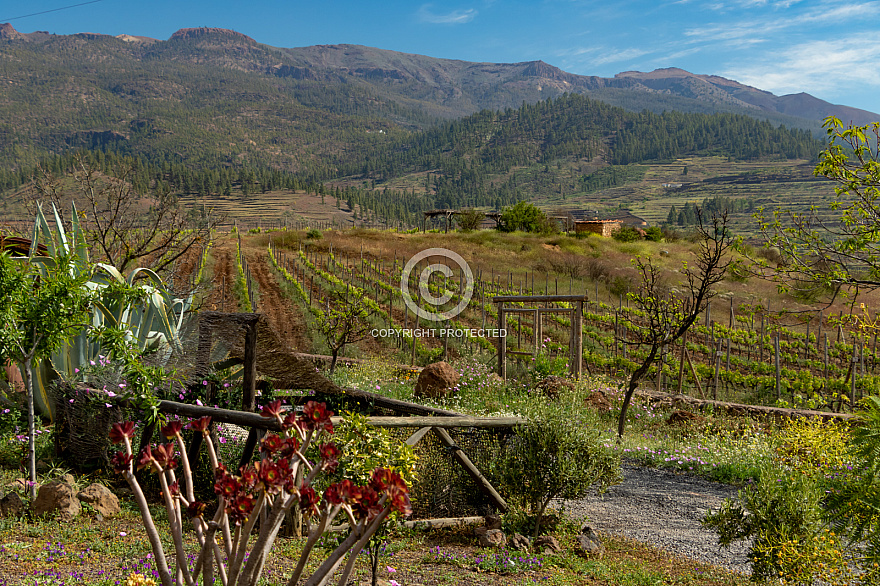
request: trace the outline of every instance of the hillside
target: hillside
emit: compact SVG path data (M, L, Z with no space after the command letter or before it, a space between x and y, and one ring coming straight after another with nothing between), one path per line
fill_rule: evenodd
M485 109L500 110L576 92L631 110L745 114L778 124L817 131L820 118L830 113L858 121L880 117L869 113L837 107L805 95L780 97L715 76L700 76L677 70L660 70L647 75L629 72L610 78L573 75L541 61L505 64L475 63L422 56L352 45L274 48L234 31L211 28L182 29L165 41L130 35L20 33L7 23L0 31L0 165L32 164L44 153L79 147L97 147L188 162L200 166L262 164L307 173L317 161L344 160L349 153L382 144L388 136L431 127L442 119L456 119Z

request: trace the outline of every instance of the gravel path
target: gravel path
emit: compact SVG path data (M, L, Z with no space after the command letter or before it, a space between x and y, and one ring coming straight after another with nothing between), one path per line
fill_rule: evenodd
M622 468L623 482L610 488L605 494L566 503L566 507L574 517L585 517L593 527L602 532L628 537L663 549L676 554L745 574L750 572L747 555L749 547L747 542L736 542L728 549L718 547L715 532L702 528L700 521L708 509L718 509L726 498L737 498L737 487L713 482L692 475L678 474L666 470L646 468L625 464Z

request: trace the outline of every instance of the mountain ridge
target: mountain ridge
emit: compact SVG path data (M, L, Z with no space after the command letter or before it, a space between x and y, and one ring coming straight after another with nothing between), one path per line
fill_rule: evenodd
M224 66L306 81L325 81L356 80L393 93L405 93L402 97L433 102L432 112L446 118L460 117L483 109L501 109L560 95L565 92L596 93L593 97L614 103L614 99L637 103L632 93L653 94L657 112L668 106L656 96L667 96L674 101L672 108L699 111L703 108L772 117L776 123L792 123L815 130L821 120L830 114L859 125L880 119L880 114L844 105L832 104L804 92L780 96L715 74L697 74L675 67L657 69L651 72L625 71L610 77L574 74L540 60L511 63L475 62L426 56L352 44L313 45L305 47L283 48L260 43L248 35L229 29L210 27L180 28L165 41L124 33L115 37L136 46L149 46L154 56L170 43L190 42L202 47L203 52L226 50L241 44L252 50L265 49L273 57L251 54L244 62L229 54L217 61ZM42 43L63 36L45 32L21 33L9 23L0 24L0 40ZM81 39L115 38L93 33L76 33ZM798 124L783 117L801 118L813 124ZM223 40L217 44L209 43L211 38Z

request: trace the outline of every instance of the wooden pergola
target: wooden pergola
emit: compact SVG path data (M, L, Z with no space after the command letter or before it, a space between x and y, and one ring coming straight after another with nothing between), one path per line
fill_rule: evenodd
M498 366L498 375L506 380L507 370L507 356L527 356L537 359L543 337L543 315L550 313L569 313L571 326L569 341L569 372L576 378L580 378L582 373L583 342L582 337L584 303L589 300L586 295L522 295L518 296L500 296L492 298L497 307L500 330L506 330L508 314L530 314L533 318L533 343L530 351L525 351L519 348L508 351L505 337L499 337ZM519 307L511 304L536 304L543 305L535 307ZM550 305L561 302L570 304L570 307L554 307Z
M423 223L423 232L426 232L427 228L427 222L428 218L445 217L445 232L448 233L451 219L456 215L462 214L463 210L447 209L435 209L433 210L428 210L423 212L424 216ZM485 217L494 220L497 226L500 223L501 213L494 211L489 212L482 212Z

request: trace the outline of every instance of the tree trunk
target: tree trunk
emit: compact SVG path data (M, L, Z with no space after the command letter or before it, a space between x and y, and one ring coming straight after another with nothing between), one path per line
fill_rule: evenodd
M35 446L35 425L34 402L33 374L32 370L33 358L29 357L24 360L24 374L27 397L28 415L28 467L29 479L31 483L29 487L29 492L32 502L36 497L36 469Z
M339 348L331 348L331 362L329 371L329 375L332 375L334 373L336 366L339 352Z
M640 381L648 371L657 354L660 344L654 344L645 360L633 373L630 378L627 391L624 398L618 424L618 437L622 438L624 431L626 414L633 395Z

